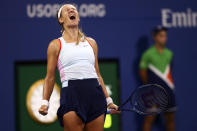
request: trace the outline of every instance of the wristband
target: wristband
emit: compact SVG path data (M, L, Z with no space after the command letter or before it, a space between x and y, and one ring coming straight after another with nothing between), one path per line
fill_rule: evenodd
M47 100L42 100L41 103L41 105L47 105L45 106L49 107L49 101Z
M108 97L106 98L107 106L112 103L113 103L113 101L111 97Z

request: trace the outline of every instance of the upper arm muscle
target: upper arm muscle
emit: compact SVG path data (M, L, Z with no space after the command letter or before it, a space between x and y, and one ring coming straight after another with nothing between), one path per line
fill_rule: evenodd
M47 73L46 77L51 78L55 77L56 67L58 58L57 57L59 49L59 45L57 40L53 40L49 45L47 51Z

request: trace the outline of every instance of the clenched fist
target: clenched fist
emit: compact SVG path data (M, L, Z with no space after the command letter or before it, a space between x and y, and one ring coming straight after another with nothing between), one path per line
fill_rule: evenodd
M48 106L46 105L41 105L40 110L39 108L39 113L44 116L48 114Z

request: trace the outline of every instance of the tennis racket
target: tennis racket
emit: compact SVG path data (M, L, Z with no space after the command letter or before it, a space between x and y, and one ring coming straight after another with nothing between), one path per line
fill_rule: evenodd
M133 91L129 97L124 103L119 106L118 110L121 111L126 111L135 112L142 115L153 115L158 114L167 110L168 105L169 101L169 97L167 92L162 86L155 84L146 84L148 85L143 85L137 88ZM107 114L110 114L112 110L112 109L107 111Z

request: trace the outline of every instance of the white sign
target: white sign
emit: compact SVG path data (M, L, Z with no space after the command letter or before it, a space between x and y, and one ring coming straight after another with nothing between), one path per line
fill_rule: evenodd
M61 6L61 4L28 4L26 7L26 12L28 17L31 18L55 18L58 10ZM77 10L78 9L80 17L84 18L89 17L96 17L101 18L105 16L106 14L106 10L105 5L101 3L102 4L86 4L84 3L80 5L76 5Z
M189 27L192 28L197 27L197 12L192 11L191 7L190 9L189 7L186 11L176 12L175 12L170 9L166 8L167 9L161 9L162 21L162 25L168 28L173 28L171 27L175 28L179 27L180 28L185 27L185 28Z

